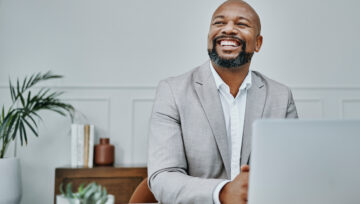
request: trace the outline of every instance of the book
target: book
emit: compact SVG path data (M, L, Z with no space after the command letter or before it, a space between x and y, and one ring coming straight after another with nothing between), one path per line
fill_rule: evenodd
M82 167L84 166L84 125L80 124L78 126L77 143L77 166Z
M90 129L90 125L86 124L85 126L84 124L84 151L83 155L84 159L84 164L82 165L86 168L88 167L89 159L89 145Z
M94 125L86 124L87 125L81 124L72 124L71 127L71 147L70 145L71 155L70 161L71 163L71 167L79 167L92 168L93 166L94 152L95 134L95 130Z
M90 125L90 129L89 146L89 160L88 167L91 168L93 167L93 163L94 157L93 158L94 152L94 148L95 138L94 125Z
M70 145L71 151L70 149L71 153L71 167L76 167L77 165L77 137L78 131L77 133L78 129L77 131L78 125L76 124L72 124L71 127L71 147Z

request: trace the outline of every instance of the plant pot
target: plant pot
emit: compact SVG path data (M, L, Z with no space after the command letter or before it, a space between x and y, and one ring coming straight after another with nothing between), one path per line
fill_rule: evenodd
M21 177L20 162L19 158L3 158L1 159L0 160L0 173L1 177L0 182L0 204L19 204L21 200L22 193L21 182Z
M65 197L62 195L57 195L56 198L56 204L81 204L79 199L69 199ZM115 200L113 195L109 194L108 196L108 200L104 203L107 204L114 204L114 202ZM100 201L99 201L97 202L96 203L96 204L100 204Z

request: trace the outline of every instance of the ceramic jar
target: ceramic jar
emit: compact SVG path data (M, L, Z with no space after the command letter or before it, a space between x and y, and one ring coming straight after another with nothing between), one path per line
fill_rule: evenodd
M110 139L108 138L100 138L100 144L95 145L94 151L95 157L95 165L100 166L112 166L114 163L114 154L115 150L114 146L110 144Z

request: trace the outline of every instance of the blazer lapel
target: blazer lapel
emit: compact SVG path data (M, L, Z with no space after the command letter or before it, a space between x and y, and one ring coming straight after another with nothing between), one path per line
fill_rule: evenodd
M262 79L255 73L257 72L252 72L252 85L247 94L246 107L245 114L244 129L242 143L241 162L240 160L241 165L249 163L249 159L251 150L251 146L252 126L254 120L262 118L266 100L266 88Z
M199 98L201 104L208 120L215 138L217 145L223 161L228 178L230 178L230 159L228 143L224 116L221 102L218 93L214 78L212 77L211 72L209 65L210 61L208 61L202 65L194 75L194 84L195 90Z

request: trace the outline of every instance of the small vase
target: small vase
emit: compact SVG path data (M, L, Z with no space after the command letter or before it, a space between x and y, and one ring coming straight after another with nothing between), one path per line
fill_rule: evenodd
M112 166L114 162L114 146L109 144L110 139L108 138L100 138L100 144L96 145L95 146L95 165L100 166Z
M4 158L0 159L0 173L1 177L0 182L0 204L19 204L22 196L22 187L20 166L20 162L19 158Z

